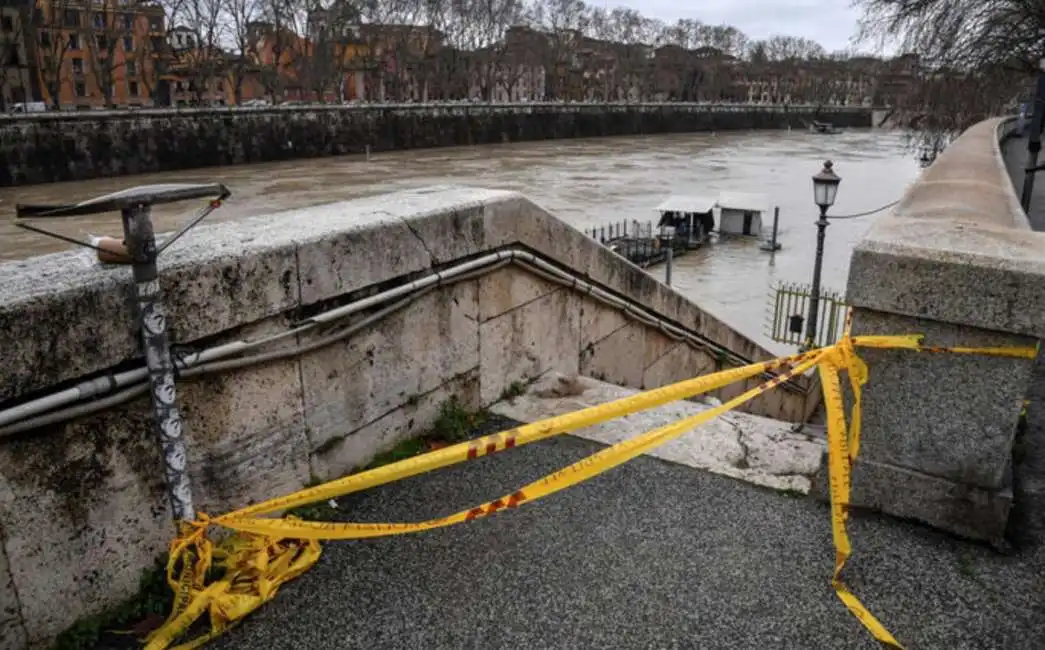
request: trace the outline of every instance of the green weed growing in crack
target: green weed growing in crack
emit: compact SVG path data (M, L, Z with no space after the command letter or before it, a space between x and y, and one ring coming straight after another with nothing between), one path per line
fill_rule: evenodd
M455 394L440 406L440 412L433 425L432 429L431 438L440 442L453 443L461 442L470 438L471 432L486 421L488 415L483 411L472 411L463 405Z
M500 397L500 401L510 401L525 394L526 390L526 384L521 381L514 381L505 388Z
M166 581L166 568L167 558L165 554L157 559L154 565L143 572L139 580L139 589L135 595L123 602L98 614L81 618L57 637L50 650L87 650L100 647L140 647L139 637L143 637L149 630L141 629L153 619L157 627L171 610L173 602L173 593Z

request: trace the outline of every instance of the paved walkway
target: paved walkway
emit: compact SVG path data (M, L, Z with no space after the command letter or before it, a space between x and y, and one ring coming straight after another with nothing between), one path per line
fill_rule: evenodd
M827 507L715 474L646 456L555 496L475 522L421 534L359 542L327 543L320 563L212 647L227 650L458 649L509 650L689 648L724 649L871 649L878 648L828 587L833 555ZM856 516L851 526L856 555L848 571L850 586L910 650L1041 649L1045 636L1045 558L1040 554L1005 556L924 528L877 516ZM592 441L564 436L344 498L339 506L355 521L408 521L449 513L505 493L601 448Z
M1017 454L1014 470L1016 481L1017 508L1013 516L1014 537L1026 544L1045 544L1045 352L1038 357L1027 398L1030 402L1028 409L1028 426ZM1009 138L1003 145L1003 156L1018 197L1022 192L1027 156L1028 139L1024 138ZM1028 216L1028 220L1035 231L1045 231L1045 171L1037 173ZM1045 149L1039 155L1039 163L1045 163Z
M1026 137L1013 137L1003 143L1003 155L1009 175L1013 182L1017 197L1021 196L1028 153L1028 141ZM1045 171L1038 173L1035 179L1030 211L1028 217L1033 229L1037 231L1045 231ZM1045 147L1039 155L1038 163L1045 163Z

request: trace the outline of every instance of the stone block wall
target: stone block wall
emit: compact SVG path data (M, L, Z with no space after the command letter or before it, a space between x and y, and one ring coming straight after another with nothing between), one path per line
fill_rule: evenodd
M854 250L847 289L848 303L854 307L853 334L923 334L925 345L973 347L1033 347L1045 331L1045 235L1031 232L1009 180L999 146L1007 121L995 119L973 126L948 148L910 189L891 215L878 219ZM853 469L852 504L918 520L962 535L1002 544L1013 502L1012 479L1013 444L1020 409L1029 385L1033 360L990 356L865 349L859 352L870 366L870 381L864 392L861 455ZM826 475L819 485L826 495Z
M679 343L584 294L513 265L431 291L409 305L345 339L294 357L219 374L183 379L178 384L197 508L212 515L295 490L310 480L335 478L367 462L377 453L432 426L444 401L454 394L471 409L493 404L513 384L552 371L586 374L635 387L654 387L711 371L726 358L730 365L771 358L769 353L667 287L515 193L474 189L433 188L200 227L161 257L161 278L174 342L188 351L284 331L301 318L506 247L528 250L702 337L714 352ZM140 572L164 550L173 532L146 397L97 414L0 438L0 648L41 646L75 620L134 592ZM0 266L0 349L5 350L5 373L0 376L0 409L139 358L130 321L130 269L98 267L88 252L70 252ZM806 418L819 402L815 383L806 376L753 402L750 411L796 421ZM315 338L303 335L280 345L302 346Z
M29 114L22 116L0 116L0 187L214 166L264 162L379 151L567 138L745 129L803 128L814 119L831 121L842 127L871 127L870 108L835 108L825 111L813 106L738 106L695 104L628 104L420 105L288 107L248 109L151 110Z

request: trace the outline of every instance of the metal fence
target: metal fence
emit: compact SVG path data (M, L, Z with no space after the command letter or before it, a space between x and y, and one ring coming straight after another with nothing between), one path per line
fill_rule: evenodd
M613 223L602 226L584 230L585 234L605 246L618 255L643 268L665 261L668 246L667 241L659 236L652 221L643 222L632 220ZM675 257L682 255L689 250L686 240L680 237L671 237L670 246Z
M798 345L805 343L806 322L808 318L812 291L808 284L796 283L781 283L776 286L769 297L769 311L767 319L767 335L775 342ZM821 289L816 318L816 336L813 342L816 347L825 347L838 341L843 332L848 306L840 292Z

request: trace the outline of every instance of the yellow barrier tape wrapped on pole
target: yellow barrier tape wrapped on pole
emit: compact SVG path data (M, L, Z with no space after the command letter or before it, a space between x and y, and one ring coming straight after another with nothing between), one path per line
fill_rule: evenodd
M1033 358L1035 349L969 348L942 348L921 345L921 336L849 336L849 321L841 341L832 347L700 377L439 450L267 501L211 519L201 514L198 522L185 522L183 532L172 544L167 579L177 596L170 617L149 639L145 650L164 650L184 636L203 613L209 611L211 630L175 650L192 650L216 637L275 595L282 584L309 569L320 558L319 540L358 539L418 532L470 521L547 496L604 472L673 439L818 365L828 419L828 453L832 530L836 553L832 585L842 602L877 640L893 648L903 648L841 581L841 573L852 551L845 526L850 501L851 465L859 453L861 391L868 378L868 368L855 352L856 346ZM785 372L721 405L612 446L503 497L445 517L414 523L387 523L305 522L292 517L280 519L259 518L266 514L337 497L526 444L726 386L778 368ZM854 403L847 429L839 377L841 370L848 372ZM205 532L214 523L238 532L213 548ZM205 584L214 559L225 574L216 582Z

